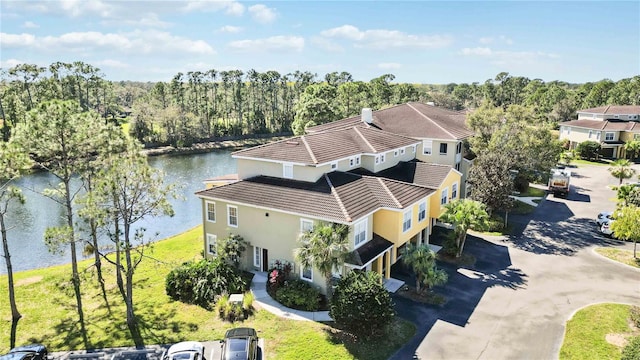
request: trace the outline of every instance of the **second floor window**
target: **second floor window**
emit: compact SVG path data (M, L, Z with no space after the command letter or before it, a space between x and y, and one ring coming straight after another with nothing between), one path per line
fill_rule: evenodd
M367 240L367 221L366 219L360 222L359 222L354 225L354 242L356 247L363 243Z
M300 222L300 232L303 233L309 232L313 230L313 221L306 219L301 219Z
M456 154L460 154L462 151L462 142L458 142L456 146Z
M454 183L452 186L452 196L451 194L452 199L456 199L457 198L458 184L459 183Z
M283 177L285 178L289 178L289 179L293 178L293 165L291 164L283 164Z
M419 222L424 220L426 217L426 202L423 202L419 204L419 208L418 219Z
M426 155L431 155L432 151L432 147L433 143L431 140L426 140L424 141L423 142L423 154Z
M405 232L409 230L411 228L412 212L413 211L409 210L403 213L403 232Z
M612 132L606 132L605 135L605 141L613 141L614 139L614 133Z
M448 197L448 188L446 188L442 190L441 195L441 205L445 205L447 203Z
M215 203L211 202L206 202L206 207L207 221L213 222L217 221L216 220Z
M440 146L440 155L446 155L447 153L448 144L444 143L441 143Z
M238 225L238 208L235 206L228 205L228 225L232 227L237 227Z

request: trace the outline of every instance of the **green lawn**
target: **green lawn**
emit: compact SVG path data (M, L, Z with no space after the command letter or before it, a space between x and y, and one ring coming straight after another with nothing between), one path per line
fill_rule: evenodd
M584 165L588 165L605 166L609 166L611 162L604 160L592 161L580 159L576 159L571 162L571 165L578 165L576 166Z
M633 256L633 251L631 250L610 248L604 248L598 247L595 251L600 254L608 258L633 267L640 268L640 258L635 259Z
M171 301L164 291L165 276L173 268L186 261L201 258L202 244L202 228L198 227L177 236L155 243L148 254L153 259L145 259L141 264L135 277L134 299L137 314L141 321L141 330L146 344L168 344L186 340L208 341L222 338L226 330L235 326L247 326L256 328L260 336L266 339L265 352L268 358L287 359L343 359L360 358L387 359L392 353L413 336L415 328L411 323L397 319L388 335L382 340L372 344L353 342L348 336L329 326L315 322L286 320L261 310L244 322L232 324L220 321L214 313L195 306ZM42 342L52 351L83 349L75 307L75 299L70 282L70 265L65 265L15 273L17 306L23 316L18 325L17 344ZM112 312L108 311L100 294L94 269L88 261L79 262L79 268L83 275L83 301L88 335L92 348L128 346L133 345L126 324L125 308L115 284L112 268L106 264L108 297ZM7 301L6 276L0 276L0 354L8 351L10 328L10 311Z
M605 338L607 334L630 334L631 330L628 323L629 315L629 306L618 304L599 304L590 306L579 311L567 323L564 341L560 351L560 360L604 359L620 359L621 353L621 348L607 342Z
M530 186L527 190L528 191L519 194L518 197L543 197L547 194L545 190Z

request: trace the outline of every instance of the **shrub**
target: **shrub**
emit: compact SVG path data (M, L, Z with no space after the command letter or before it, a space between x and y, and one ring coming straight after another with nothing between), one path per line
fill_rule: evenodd
M636 328L640 328L640 306L631 306L630 309L630 319L633 323Z
M395 314L391 297L382 284L380 275L370 271L351 271L338 281L330 306L330 314L338 325L351 332L355 336L367 338L384 334L388 325L392 322Z
M486 231L491 232L501 232L505 227L503 218L495 214L493 215L492 215L488 221L488 226L486 230Z
M294 279L292 280L287 280L284 285L278 289L275 296L275 300L287 307L299 310L310 311L315 311L319 309L320 301L320 294L318 290L313 287L306 281L298 279Z
M285 281L289 280L292 270L292 265L285 261L276 260L273 267L268 272L268 280L266 285L268 294L275 298L277 290L283 286L284 286Z
M622 353L621 360L636 360L640 359L640 336L636 336L631 339L627 345L623 348Z
M586 141L581 143L576 147L576 151L580 157L580 158L590 160L597 160L601 147L599 143L594 141Z
M207 260L201 260L197 262L188 262L173 270L166 276L165 289L168 296L175 300L198 305L209 310L211 304L215 301L216 297L226 293L234 293L243 292L247 287L247 285L239 272L235 268L224 262L214 259L213 261Z
M233 322L247 319L252 314L254 309L252 304L254 299L253 295L250 291L244 294L243 303L231 303L229 300L229 295L225 294L218 297L214 310L222 320Z
M527 177L521 175L517 175L514 181L514 189L519 192L523 193L527 191L529 187L529 181Z

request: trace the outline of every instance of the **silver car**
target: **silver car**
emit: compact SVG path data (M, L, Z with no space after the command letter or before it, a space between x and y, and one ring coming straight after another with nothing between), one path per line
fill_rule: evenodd
M161 360L204 360L204 347L202 343L194 341L185 341L173 345L162 355Z

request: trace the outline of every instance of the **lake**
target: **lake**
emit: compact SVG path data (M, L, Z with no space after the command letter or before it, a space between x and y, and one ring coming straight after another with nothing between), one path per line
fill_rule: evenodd
M21 188L26 199L25 205L13 203L6 217L8 228L9 249L14 271L18 271L51 266L70 262L70 251L68 245L63 248L64 254L51 254L44 242L44 231L48 227L66 224L64 208L52 200L38 193L48 187L55 187L58 183L57 178L46 172L38 172L22 177L13 184ZM236 162L230 157L231 151L217 150L213 152L198 154L149 157L149 164L165 172L165 183L176 183L180 188L181 200L171 200L175 213L173 217L148 218L136 224L135 228L142 227L146 228L146 238L157 240L178 234L200 224L202 220L200 199L195 196L195 192L204 188L203 180L222 175L236 172ZM0 266L0 274L6 274L6 266L2 258ZM78 258L86 258L81 254L83 246L78 246ZM102 244L110 244L109 240L103 235ZM76 216L74 220L78 222L82 220Z

